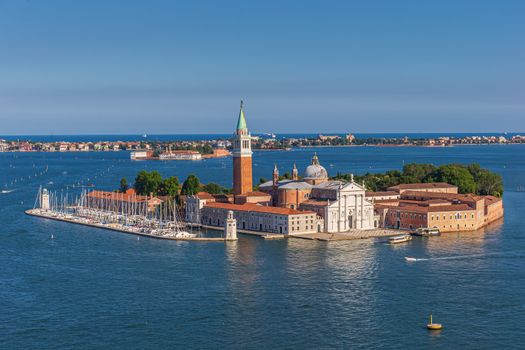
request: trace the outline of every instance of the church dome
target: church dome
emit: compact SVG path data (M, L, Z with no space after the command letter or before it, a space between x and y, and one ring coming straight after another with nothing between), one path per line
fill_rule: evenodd
M322 179L328 179L328 174L325 168L319 164L319 162L318 158L316 154L314 154L311 165L308 166L305 171L304 176L305 179L319 180Z

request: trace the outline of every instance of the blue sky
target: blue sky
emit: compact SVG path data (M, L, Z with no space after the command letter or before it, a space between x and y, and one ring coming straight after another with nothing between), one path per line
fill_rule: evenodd
M0 134L197 133L230 133L235 125L240 98L244 98L249 128L254 132L455 132L525 131L525 1L440 0L436 1L371 0L351 1L115 1L0 0Z

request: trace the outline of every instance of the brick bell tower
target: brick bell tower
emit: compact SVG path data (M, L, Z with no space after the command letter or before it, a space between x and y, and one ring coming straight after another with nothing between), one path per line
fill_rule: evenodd
M252 191L252 161L251 136L247 128L243 107L243 102L241 100L239 116L233 142L233 191L234 195L244 194Z

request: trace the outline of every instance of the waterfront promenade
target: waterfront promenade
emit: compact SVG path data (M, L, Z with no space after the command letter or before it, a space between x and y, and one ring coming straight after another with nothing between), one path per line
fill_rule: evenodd
M323 232L303 234L297 234L289 237L293 238L323 241L342 241L347 240L366 239L388 237L395 236L406 233L398 230L389 229L385 229L379 228L378 229L362 230L351 230L346 232L338 233L323 233Z
M221 242L227 241L222 237L177 237L154 234L137 230L133 227L128 226L116 223L110 223L90 222L78 217L71 215L62 215L37 208L24 211L28 215L59 221L98 228L130 234L158 239L182 241ZM388 237L399 235L402 232L389 229L353 230L342 233L313 233L289 235L266 233L239 229L238 233L246 235L258 237L269 240L292 238L309 240L328 241L339 241ZM221 227L205 225L200 225L201 229L221 230Z

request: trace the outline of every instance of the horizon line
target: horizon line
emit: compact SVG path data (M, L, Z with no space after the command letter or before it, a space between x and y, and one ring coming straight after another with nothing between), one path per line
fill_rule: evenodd
M380 134L432 134L436 135L443 134L525 134L525 131L455 131L431 132L418 131L416 132L410 131L406 132L400 131L401 132L390 131L386 132L379 131L375 132L252 132L251 134L259 135L262 134L289 135L302 135L306 134L317 135L339 135L354 134L352 135L361 134L367 135ZM0 138L4 136L8 137L19 136L141 136L145 134L148 136L162 136L185 135L220 135L235 134L232 132L207 132L195 133L189 132L187 133L106 133L66 133L18 134L20 133L14 134L9 133L5 134L0 134Z

